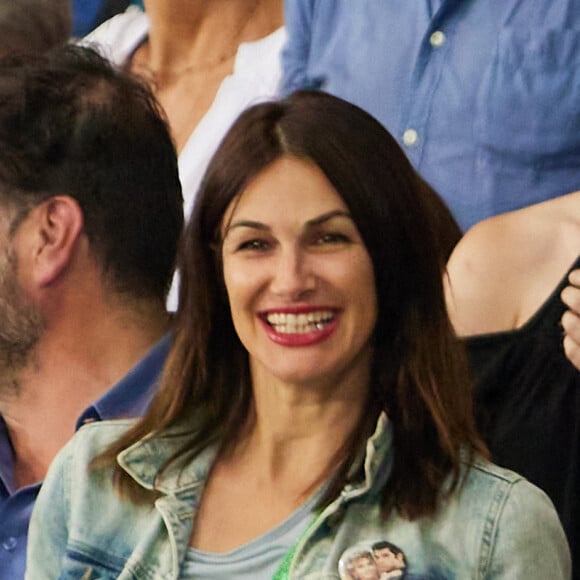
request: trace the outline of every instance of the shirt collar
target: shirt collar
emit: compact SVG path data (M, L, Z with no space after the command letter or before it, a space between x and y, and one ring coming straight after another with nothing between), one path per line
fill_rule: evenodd
M172 335L167 332L122 379L82 413L77 422L76 429L80 428L83 424L97 420L104 420L116 418L141 416L147 408L155 393L158 379L171 345Z
M155 393L158 378L170 348L172 339L171 333L166 333L124 377L98 400L86 409L77 420L76 429L89 422L115 418L140 416L144 413ZM14 452L4 419L0 415L0 496L4 493L12 494L15 490L13 485L14 465Z
M12 446L9 436L7 427L2 417L0 415L0 498L3 493L13 493L14 456L14 452Z

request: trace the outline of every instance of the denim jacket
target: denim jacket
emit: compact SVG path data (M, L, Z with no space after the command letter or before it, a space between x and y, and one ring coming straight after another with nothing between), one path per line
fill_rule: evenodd
M339 579L339 562L355 547L386 539L404 553L407 579L475 579L498 580L569 579L571 575L568 546L553 506L545 494L518 475L481 460L467 469L464 485L442 504L435 516L411 521L393 512L386 520L382 516L377 492L388 478L393 455L391 426L387 418L382 416L372 437L368 440L364 460L365 479L360 484L346 486L340 496L322 511L308 531L298 542L288 573L291 580ZM182 442L179 436L157 435L143 439L120 454L117 461L143 488L157 491L156 498L140 506L119 497L113 486L110 470L87 470L88 463L130 425L130 421L111 421L84 426L57 457L44 483L32 517L26 579L177 580L189 543L195 516L216 449L210 448L184 467L172 465L158 478L158 469Z

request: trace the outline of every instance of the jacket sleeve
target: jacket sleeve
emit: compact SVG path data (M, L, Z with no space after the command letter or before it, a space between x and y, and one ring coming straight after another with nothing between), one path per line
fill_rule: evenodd
M53 462L43 483L33 510L29 529L25 580L54 580L60 577L63 556L65 555L68 539L68 509L70 504L69 467L74 439L62 449Z
M311 43L312 23L315 0L286 0L284 4L285 16L285 25L287 32L287 41L282 53L282 78L280 92L281 96L286 96L298 89L308 88L307 71Z
M560 521L551 501L546 494L523 478L514 484L501 512L492 541L486 573L481 576L487 580L532 580L536 579L571 580L571 559L568 544Z

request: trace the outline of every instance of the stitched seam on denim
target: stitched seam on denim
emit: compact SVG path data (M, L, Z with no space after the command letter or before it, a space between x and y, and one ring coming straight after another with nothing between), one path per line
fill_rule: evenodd
M482 536L480 558L478 569L479 578L484 578L488 571L491 561L494 548L494 545L498 530L500 516L515 482L510 482L503 480L496 483L496 489L487 514L484 521L484 528Z
M72 545L67 547L66 552L66 557L71 560L89 566L93 566L117 573L121 572L125 564L125 558L119 557L95 547L81 542L73 542Z

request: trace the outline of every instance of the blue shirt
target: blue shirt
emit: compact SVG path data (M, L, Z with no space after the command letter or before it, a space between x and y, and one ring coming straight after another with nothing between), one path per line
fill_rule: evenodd
M287 0L285 4L288 41L282 57L284 70L282 92L286 94L301 87L324 90L357 104L381 121L397 139L416 168L443 197L464 229L484 218L580 189L580 0Z
M73 34L77 38L85 35L93 29L99 23L97 17L104 4L104 0L72 0Z
M73 36L77 38L82 38L111 16L125 10L129 4L136 5L144 9L143 0L73 0L71 5L73 21Z
M12 447L4 421L0 418L0 580L17 580L24 577L28 526L34 503L40 489L41 482L15 490L13 483L14 460ZM170 335L165 335L126 376L95 403L86 409L77 422L77 429L85 423L118 417L139 416L144 412L154 394L156 382L168 352L171 340Z

